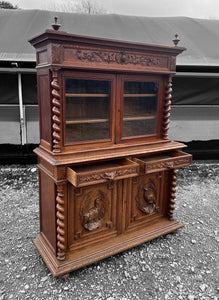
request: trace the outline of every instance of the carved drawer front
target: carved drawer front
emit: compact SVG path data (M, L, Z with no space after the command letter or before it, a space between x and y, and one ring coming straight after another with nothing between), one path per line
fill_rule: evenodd
M192 155L185 153L181 151L171 151L173 152L164 153L159 155L153 156L142 157L139 159L135 158L134 161L138 163L140 166L140 172L144 174L145 173L151 173L159 171L171 169L186 166L191 164L192 162Z
M67 168L67 180L77 187L81 187L111 181L137 176L139 172L139 165L135 162L128 159L119 159L121 160L116 160L82 166L77 167Z
M127 212L126 229L131 229L132 227L139 226L159 216L163 213L164 209L163 190L164 172L159 172L151 174L140 176L131 180L130 191L127 195L128 201Z
M80 188L75 188L69 184L68 187L68 200L69 214L68 218L69 234L69 243L70 247L78 247L95 242L101 239L104 239L118 235L121 230L121 219L118 214L122 211L122 202L117 200L121 195L122 185L122 181L117 181L113 183L106 183Z

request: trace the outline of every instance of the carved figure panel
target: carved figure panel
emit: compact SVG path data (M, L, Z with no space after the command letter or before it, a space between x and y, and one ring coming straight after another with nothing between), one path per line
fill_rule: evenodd
M102 238L104 235L115 234L117 230L117 221L116 210L117 206L116 201L116 197L117 183L114 183L113 187L109 187L108 183L104 183L98 185L87 187L81 187L80 192L76 189L71 186L72 192L70 192L69 205L70 210L71 210L69 227L70 225L70 241L72 244L76 244L86 239L87 243L90 239L98 238L101 234Z
M157 190L155 184L155 182L151 179L149 179L149 182L145 183L144 182L139 186L138 190L138 194L136 197L136 201L138 209L142 212L147 215L151 214L156 211L158 210L158 208L156 204L157 196Z
M131 227L137 225L142 222L146 222L152 218L157 216L157 215L162 209L162 192L161 194L163 177L161 172L137 177L136 179L132 181L132 191L131 196L129 201L131 201L129 214L128 227Z
M82 225L86 230L91 231L95 230L102 227L107 213L108 205L108 200L106 194L104 194L101 190L97 190L92 193L88 193L84 196L84 200L81 204L80 211L80 216L82 223Z

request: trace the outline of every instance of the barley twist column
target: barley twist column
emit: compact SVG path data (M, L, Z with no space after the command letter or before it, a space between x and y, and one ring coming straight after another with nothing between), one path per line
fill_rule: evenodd
M168 139L168 135L169 123L170 112L171 108L170 109L172 94L171 96L172 88L172 76L169 76L168 78L168 82L165 93L164 113L163 120L163 124L162 133L163 139Z
M65 248L66 250L65 243L65 217L64 210L65 212L64 205L64 189L63 185L58 185L57 187L56 206L56 214L57 220L56 218L57 230L57 258L60 260L64 260L65 258Z
M52 73L52 79L53 77L51 84L52 90L51 95L52 93L52 126L53 130L52 137L53 139L52 144L53 152L58 153L61 151L61 138L60 134L61 130L60 123L61 125L61 112L60 93L60 87L58 81L58 72L57 70L53 70Z
M174 220L173 216L173 212L175 208L175 199L176 187L177 175L177 171L178 170L174 169L172 171L172 176L171 187L170 194L169 211L169 216L168 216L170 221Z

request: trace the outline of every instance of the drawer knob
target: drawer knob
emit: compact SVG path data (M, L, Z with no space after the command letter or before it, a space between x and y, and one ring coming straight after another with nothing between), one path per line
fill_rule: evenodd
M106 172L104 175L105 179L109 180L113 180L117 175L115 171L113 172Z
M169 169L173 168L174 164L173 162L167 162L167 168Z

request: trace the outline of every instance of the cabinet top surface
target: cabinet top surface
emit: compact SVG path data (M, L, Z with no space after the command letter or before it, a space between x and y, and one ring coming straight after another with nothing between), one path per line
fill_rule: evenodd
M34 151L38 156L43 158L53 165L59 166L60 165L70 165L74 164L100 161L104 161L110 159L117 159L139 155L156 155L164 152L176 150L180 150L186 146L182 143L171 141L157 143L150 145L135 145L128 147L124 145L119 147L116 145L112 147L107 150L105 149L101 149L89 150L83 153L78 152L72 153L71 152L57 155L51 154L46 151L40 147L35 149Z
M175 47L171 47L159 45L151 44L139 43L127 41L116 40L96 37L78 35L56 30L49 30L49 29L44 32L30 39L29 42L36 48L40 47L42 43L48 42L55 43L68 43L92 45L106 47L112 47L116 48L116 47L133 49L138 50L150 51L159 53L163 53L173 55L177 55L185 50L185 48L176 46Z

